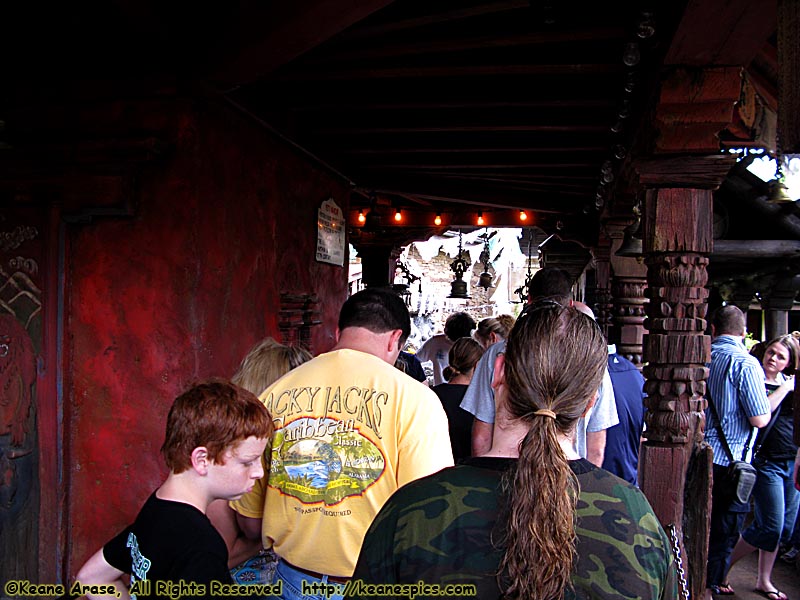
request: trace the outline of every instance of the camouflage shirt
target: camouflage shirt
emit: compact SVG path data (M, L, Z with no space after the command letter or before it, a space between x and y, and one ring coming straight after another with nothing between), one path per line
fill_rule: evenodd
M493 541L503 538L498 516L501 510L500 482L504 471L517 465L515 459L472 458L461 464L408 484L394 494L376 517L365 537L348 598L410 597L406 589L379 585L396 583L407 584L419 583L445 585L474 584L475 594L464 588L450 588L450 593L436 597L466 597L465 593L481 599L502 598L496 575L503 552ZM677 573L669 541L641 490L582 459L569 462L581 488L577 511L577 558L572 581L575 589L564 596L569 599L610 598L677 599ZM415 590L417 597L430 597L445 590L425 594ZM378 584L369 591L358 583Z

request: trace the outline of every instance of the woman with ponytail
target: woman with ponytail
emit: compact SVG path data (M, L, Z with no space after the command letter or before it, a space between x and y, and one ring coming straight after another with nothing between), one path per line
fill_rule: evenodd
M497 406L492 445L488 453L407 485L393 495L373 522L365 538L353 579L366 584L398 583L455 586L438 590L447 596L474 595L479 598L547 600L605 598L671 599L677 597L677 574L670 543L643 494L637 488L580 458L574 447L576 423L594 403L608 355L605 339L594 321L573 308L565 308L551 301L533 307L520 317L510 335L506 352L496 360L493 384ZM351 586L352 598L361 598L359 586ZM417 595L437 595L432 589Z
M447 382L433 387L432 389L440 399L448 419L449 431L454 460L458 461L471 455L471 430L473 418L471 414L459 407L474 373L475 366L485 350L477 340L468 337L464 337L457 340L450 349L448 357L449 363L443 373Z

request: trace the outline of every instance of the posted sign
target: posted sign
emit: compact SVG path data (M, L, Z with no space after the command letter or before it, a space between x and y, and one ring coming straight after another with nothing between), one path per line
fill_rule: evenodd
M345 250L345 221L342 211L332 198L327 199L318 210L318 233L316 257L317 261L343 266Z

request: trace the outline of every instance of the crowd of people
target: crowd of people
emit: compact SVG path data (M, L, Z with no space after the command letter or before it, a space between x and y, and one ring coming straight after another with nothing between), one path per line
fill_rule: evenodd
M745 316L736 306L728 305L716 311L712 324L713 336L707 395L709 406L706 425L706 438L713 450L713 483L706 598L735 594L727 578L729 570L743 557L758 549L758 570L755 591L771 600L786 600L787 596L774 585L771 575L782 541L785 546L793 545L792 534L798 511L797 469L800 459L794 428L794 375L800 364L800 349L795 335L784 335L755 347L751 355L742 343L745 333ZM755 467L757 474L752 494L753 523L743 531L746 516L751 510L751 502L735 496L727 474L729 464L738 460L749 462Z
M267 338L249 352L230 381L215 379L196 384L176 399L168 416L163 454L171 473L149 499L133 523L92 556L76 575L88 597L103 597L110 588L121 598L174 598L179 584L197 585L182 595L217 597L236 595L313 600L348 598L430 596L522 599L607 598L677 599L680 569L670 540L637 485L638 456L644 425L644 380L638 369L607 343L588 306L571 298L571 278L559 268L538 270L528 285L527 304L518 318L502 315L477 321L463 311L448 316L443 333L432 338L414 355L402 351L411 329L408 311L401 299L388 289L368 288L348 298L340 310L335 348L318 356ZM782 543L789 558L799 539L795 525L800 495L795 488L797 449L793 435L793 391L800 350L791 334L763 344L759 360L743 349L744 317L735 307L725 306L714 315L706 436L714 451L714 481L706 596L731 594L727 571L746 554L759 550L758 590L771 600L787 598L771 582L771 571ZM750 459L758 472L753 498L754 522L742 532L749 504L732 500L724 482L729 462ZM421 365L432 362L432 387Z

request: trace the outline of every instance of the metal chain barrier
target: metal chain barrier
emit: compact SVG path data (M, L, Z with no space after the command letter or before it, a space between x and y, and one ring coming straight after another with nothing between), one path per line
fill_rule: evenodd
M673 551L675 556L682 598L685 600L690 600L690 594L688 588L681 550L676 528L674 524L671 523L666 526L672 541Z

